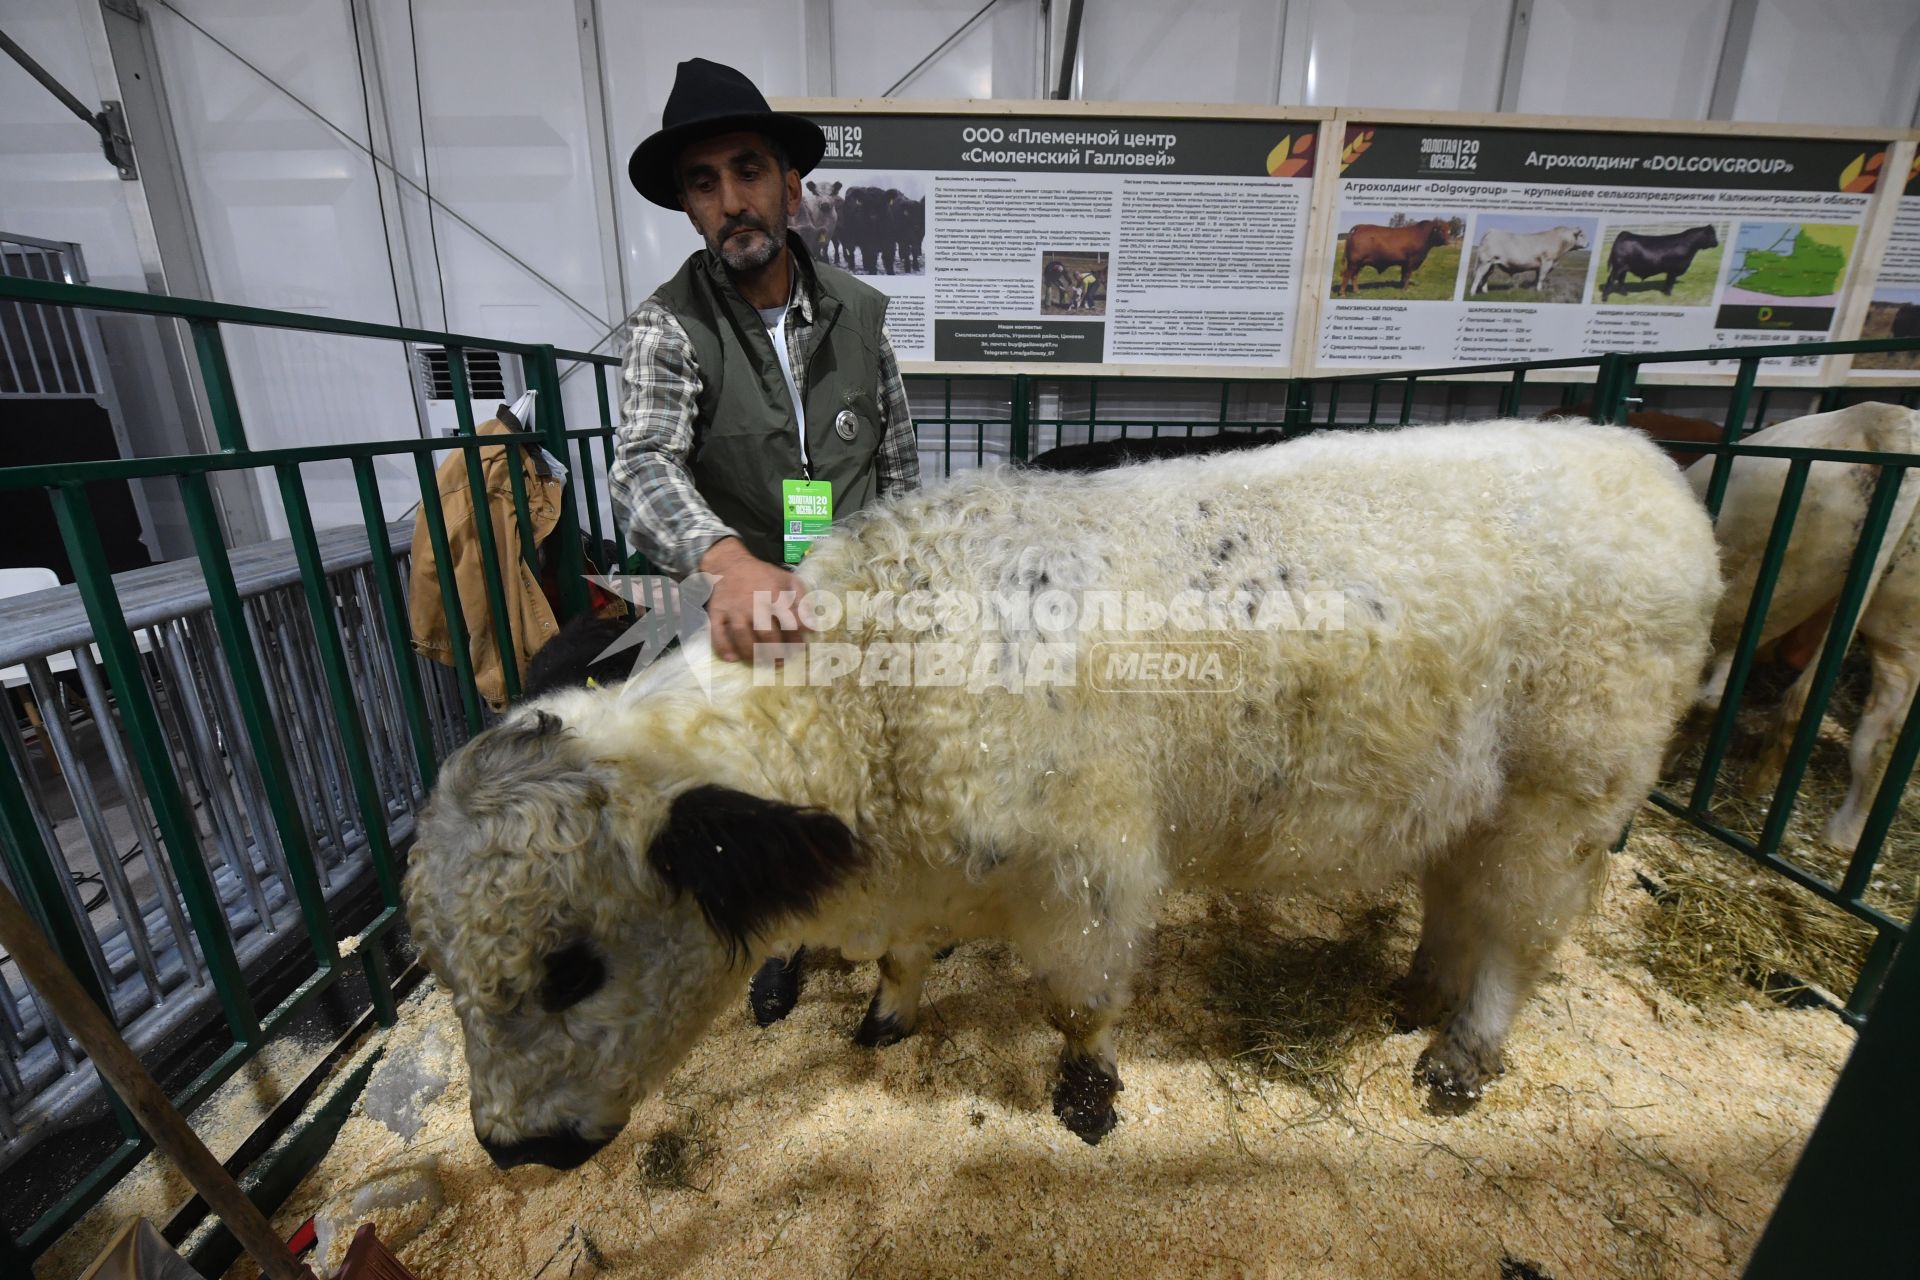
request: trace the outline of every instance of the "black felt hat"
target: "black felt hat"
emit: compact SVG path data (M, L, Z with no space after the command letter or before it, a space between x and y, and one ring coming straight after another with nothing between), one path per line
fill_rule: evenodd
M629 180L642 195L655 204L673 210L681 209L673 167L681 150L690 143L729 132L751 130L766 133L784 147L794 168L803 176L817 165L825 150L825 138L820 128L802 116L773 112L757 87L740 71L699 57L678 63L675 82L664 109L662 128L639 144L629 160Z

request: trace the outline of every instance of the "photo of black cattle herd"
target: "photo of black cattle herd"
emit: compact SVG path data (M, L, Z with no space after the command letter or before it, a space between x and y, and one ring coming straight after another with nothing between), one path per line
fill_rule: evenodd
M919 184L911 178L892 179L887 175L865 175L867 184L851 185L841 180L829 180L817 172L804 185L800 209L791 224L817 259L861 275L923 274L925 267L926 198L900 188Z

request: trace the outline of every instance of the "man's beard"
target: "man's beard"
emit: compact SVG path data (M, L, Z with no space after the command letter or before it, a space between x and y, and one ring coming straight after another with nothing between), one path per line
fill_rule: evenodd
M729 222L721 229L715 250L729 270L742 273L758 270L772 261L780 251L785 241L786 223L783 209L776 219L777 225L771 228L764 226L757 218L745 217ZM762 231L762 239L735 242L735 233L748 229Z

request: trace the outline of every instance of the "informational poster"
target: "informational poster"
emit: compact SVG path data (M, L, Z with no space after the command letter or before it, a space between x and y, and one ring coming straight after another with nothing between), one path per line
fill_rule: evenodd
M1879 264L1860 338L1873 339L1896 337L1920 338L1920 154L1916 154L1894 217L1890 236ZM1896 377L1912 383L1920 369L1920 351L1861 355L1854 357L1851 371L1875 377Z
M1830 339L1888 144L1877 142L1401 124L1357 124L1344 129L1334 221L1335 246L1323 293L1317 362L1323 367L1434 366L1586 356L1606 352L1663 352ZM1719 362L1659 366L1658 372L1718 371ZM1818 366L1811 360L1769 363L1770 374Z
M1306 237L1317 124L1310 121L922 114L808 114L827 134L826 158L806 179L800 227L818 259L852 272L889 295L888 328L902 361L1026 364L1253 366L1279 370L1289 363Z

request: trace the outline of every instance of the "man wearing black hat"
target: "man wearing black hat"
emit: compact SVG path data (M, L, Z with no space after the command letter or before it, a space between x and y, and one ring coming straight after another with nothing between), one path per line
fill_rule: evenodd
M801 179L825 153L822 130L802 117L774 112L742 73L701 58L680 63L660 129L635 148L628 170L635 189L658 206L685 211L706 244L633 315L623 370L623 413L609 485L616 513L638 549L678 577L699 570L714 578L707 606L714 653L725 661L746 659L755 643L799 639L754 603L797 598L802 586L791 570L814 537L874 500L919 487L917 444L896 360L884 327L886 296L812 256L786 227L800 206ZM772 958L754 979L749 1003L762 1026L785 1015L798 997L799 955L789 963Z
M715 655L727 660L746 659L755 643L799 638L768 627L765 607L755 630L754 602L800 593L792 568L814 538L872 501L918 487L917 445L896 360L884 327L886 296L841 271L814 260L787 224L800 207L802 178L825 153L824 134L804 117L773 112L753 83L735 69L694 58L679 65L660 129L635 148L628 170L635 189L658 206L685 211L707 244L635 311L625 358L623 414L609 483L616 512L642 553L679 577L698 570L715 578L707 606Z

